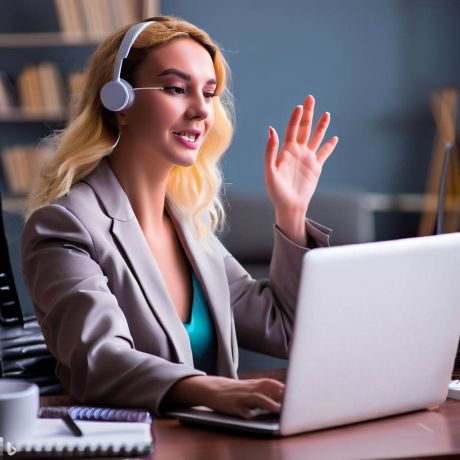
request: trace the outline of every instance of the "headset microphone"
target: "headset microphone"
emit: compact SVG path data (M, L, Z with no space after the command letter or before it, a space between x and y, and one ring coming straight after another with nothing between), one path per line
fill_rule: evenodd
M116 56L112 80L106 83L102 88L100 92L100 98L104 107L111 111L115 112L120 111L131 106L134 100L134 92L132 86L126 81L120 77L123 61L128 55L135 40L146 27L156 21L148 21L136 24L129 28L122 41Z

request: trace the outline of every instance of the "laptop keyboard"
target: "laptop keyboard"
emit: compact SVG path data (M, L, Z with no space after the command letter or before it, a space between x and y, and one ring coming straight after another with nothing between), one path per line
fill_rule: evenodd
M460 380L452 380L449 385L448 388L448 397L453 399L457 399L460 400Z
M271 412L264 409L254 409L251 411L253 415L251 419L248 420L257 421L278 422L280 418L280 414L278 413Z

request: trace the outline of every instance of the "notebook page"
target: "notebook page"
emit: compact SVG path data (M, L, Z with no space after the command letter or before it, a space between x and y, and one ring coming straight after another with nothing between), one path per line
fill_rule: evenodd
M61 451L89 452L105 452L116 453L121 451L148 454L152 448L151 427L149 423L115 422L76 421L76 423L83 433L83 437L74 436L61 419L37 419L34 434L32 438L19 441L15 446L18 452L28 452L32 451L41 452Z

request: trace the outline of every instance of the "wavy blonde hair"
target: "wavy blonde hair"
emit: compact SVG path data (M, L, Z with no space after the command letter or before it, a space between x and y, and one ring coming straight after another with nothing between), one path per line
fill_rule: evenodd
M180 212L183 217L190 220L195 227L201 239L222 228L225 217L220 195L222 183L222 175L219 161L230 144L233 133L233 109L232 98L229 88L229 67L218 45L202 30L182 19L171 16L162 16L149 19L156 22L144 29L134 43L128 56L124 61L121 77L131 83L134 71L152 49L178 38L192 38L208 50L212 58L217 81L216 92L217 96L212 99L215 115L215 121L201 147L196 162L190 167L176 166L171 170L167 185L167 198ZM65 129L54 132L43 140L54 147L54 153L43 169L36 187L30 196L29 215L36 209L51 202L68 193L72 185L91 173L103 158L111 152L118 139L119 131L116 120L116 114L103 107L98 93L105 83L111 80L116 54L126 31L134 24L128 24L104 40L94 53L89 62L82 91L74 102L75 108L72 118Z

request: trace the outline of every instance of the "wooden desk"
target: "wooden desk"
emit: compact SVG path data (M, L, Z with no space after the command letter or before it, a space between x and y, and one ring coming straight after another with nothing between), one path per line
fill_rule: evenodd
M460 401L449 400L437 410L423 411L332 429L298 435L286 438L264 438L248 435L183 426L174 419L156 419L152 427L152 431L155 441L153 454L147 459L158 460L172 459L177 460L199 460L203 459L224 460L276 460L310 459L314 460L396 458L460 458ZM41 397L42 405L68 404L68 400L61 397Z
M176 420L157 420L154 425L153 432L156 441L154 459L159 460L170 459L183 460L207 458L217 460L258 460L324 459L395 458L437 458L444 455L460 458L460 402L449 400L437 411L424 411L343 427L278 439L249 436L182 426Z

